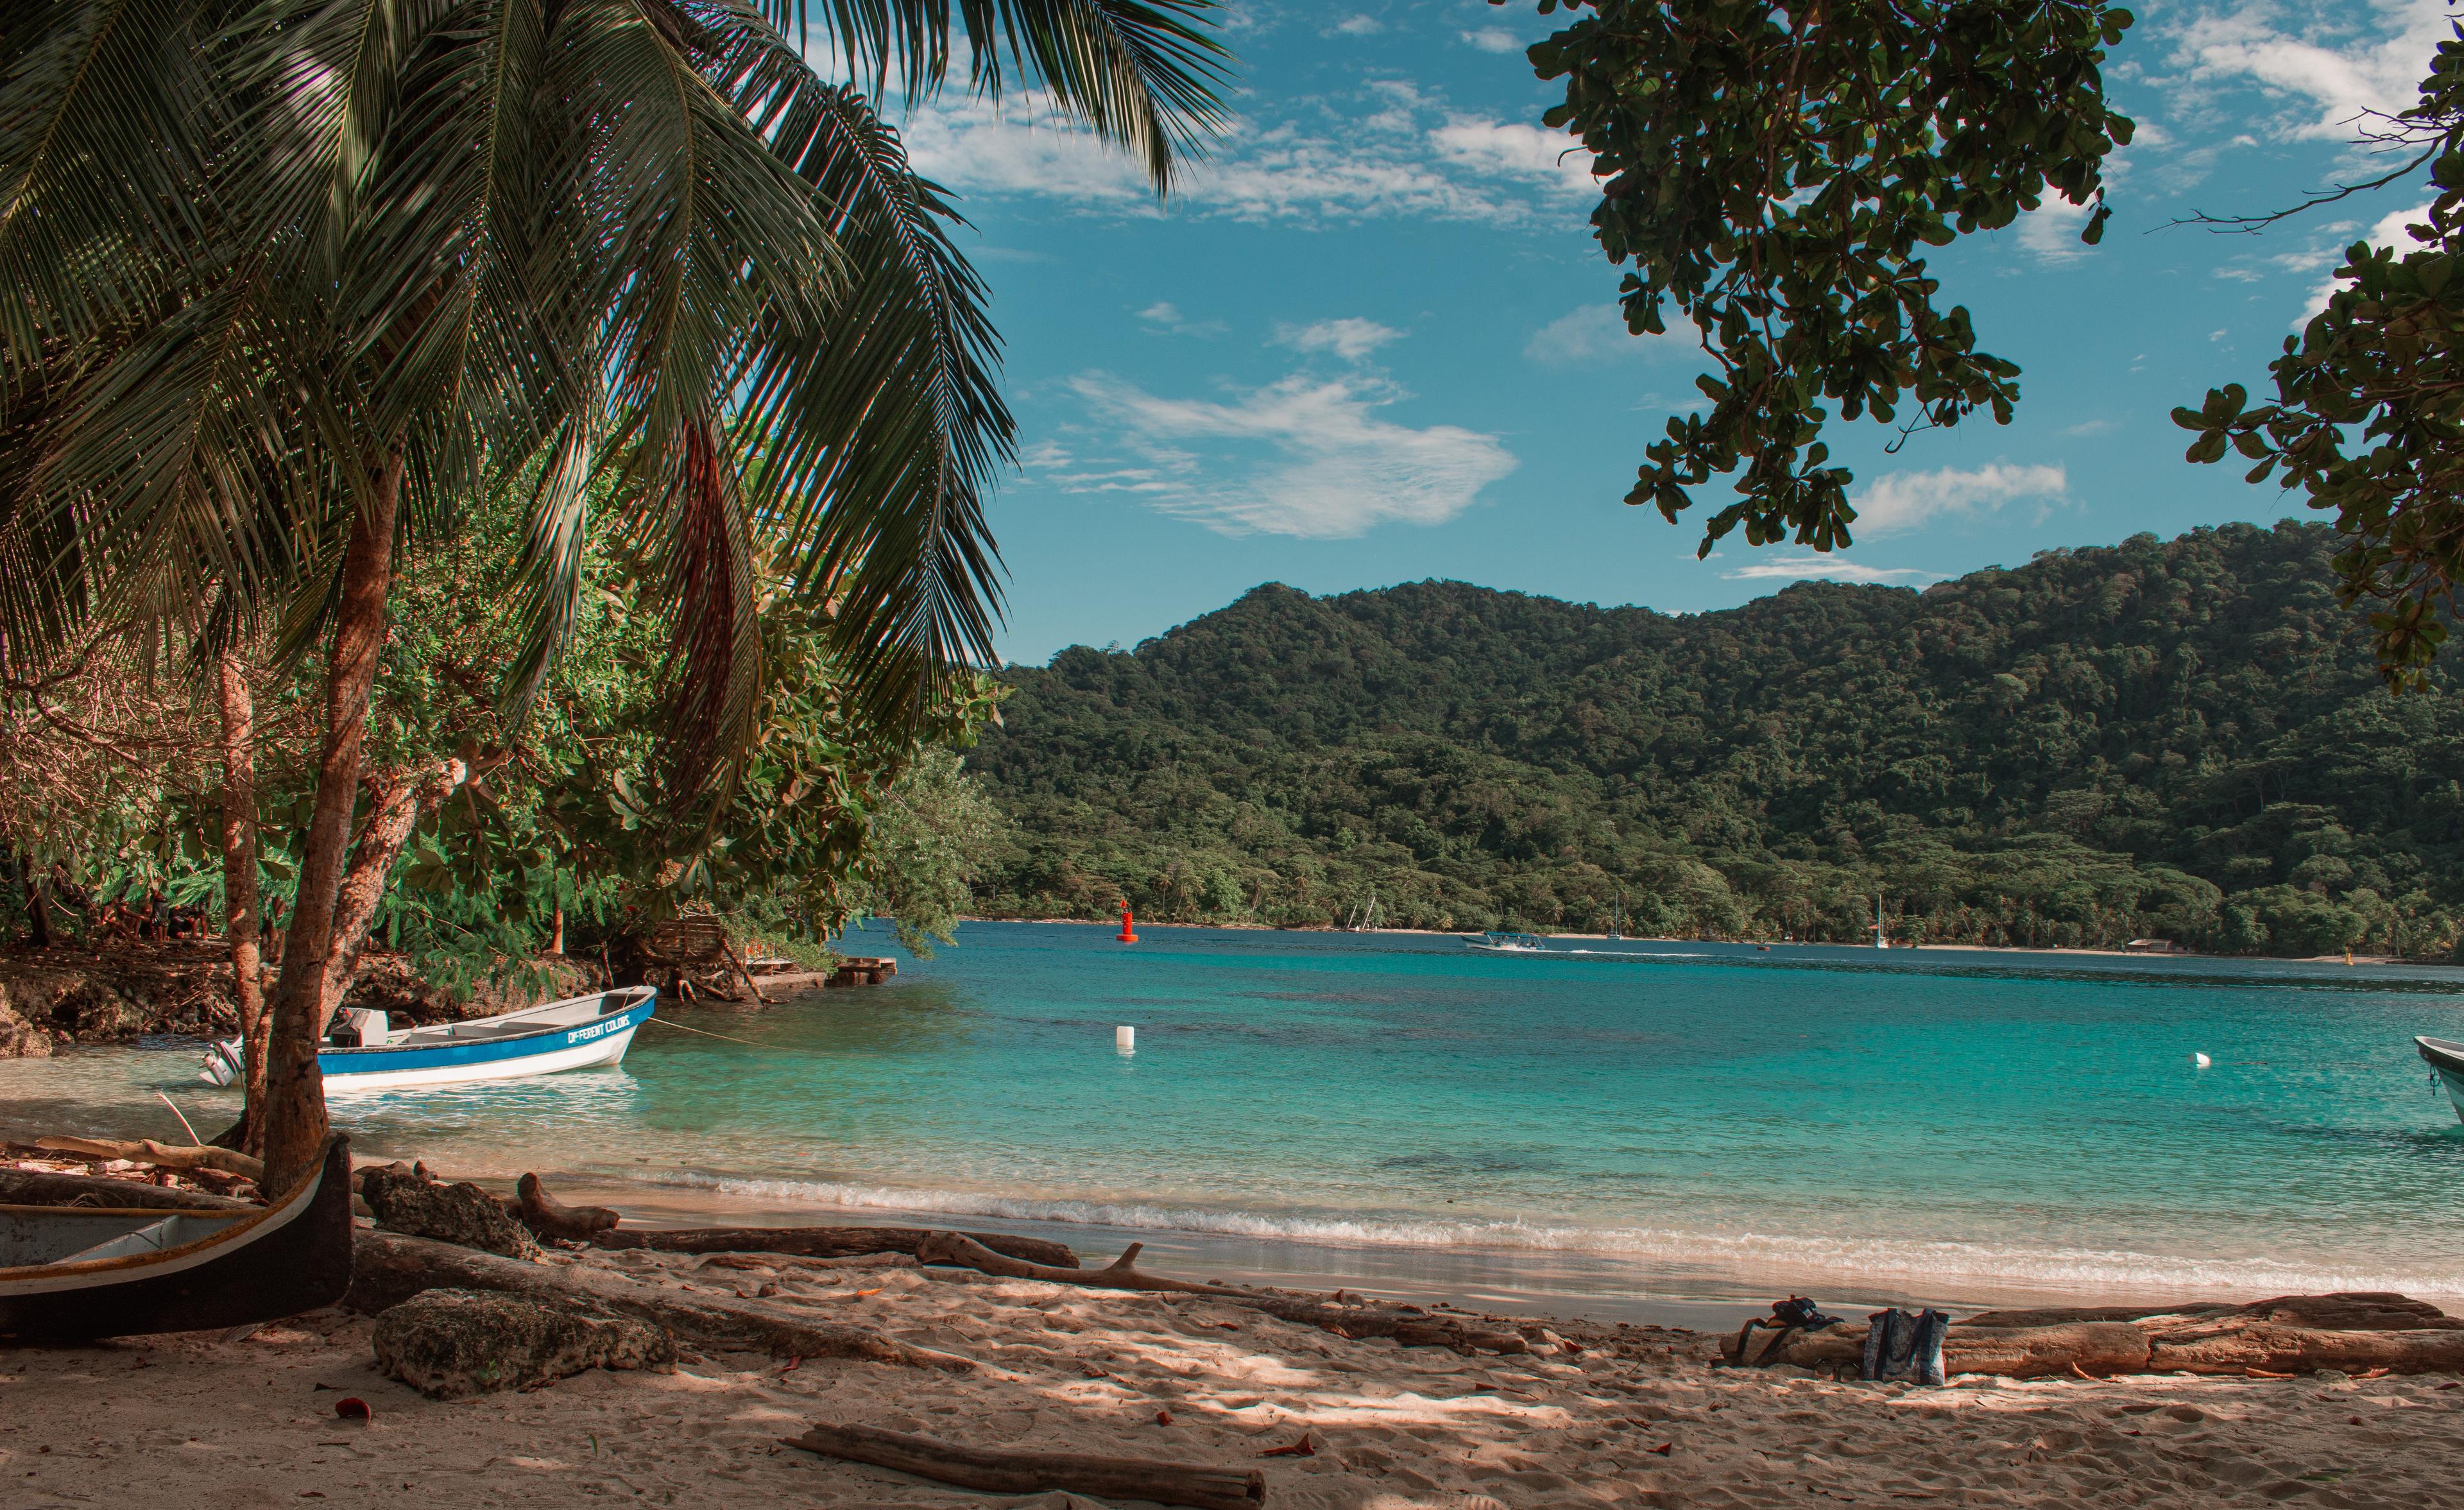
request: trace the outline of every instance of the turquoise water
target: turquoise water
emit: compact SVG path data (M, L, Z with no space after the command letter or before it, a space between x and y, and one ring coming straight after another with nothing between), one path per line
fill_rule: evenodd
M757 1206L941 1212L1405 1252L1480 1250L1576 1266L1591 1284L1686 1295L1793 1288L1935 1297L2373 1289L2464 1297L2464 1131L2412 1052L2414 1033L2464 1037L2464 972L2214 961L1628 943L1639 959L1489 957L1447 938L1152 928L1131 948L1095 926L969 923L956 946L875 989L816 992L765 1013L661 1008L670 1020L750 1044L645 1028L623 1069L492 1088L338 1101L363 1154L414 1154L461 1174L552 1168L578 1181L654 1178L685 1197ZM170 1045L0 1068L0 1122L165 1132L157 1085L196 1112L228 1099L192 1081L193 1046ZM1115 1052L1117 1024L1137 1028L1134 1055Z

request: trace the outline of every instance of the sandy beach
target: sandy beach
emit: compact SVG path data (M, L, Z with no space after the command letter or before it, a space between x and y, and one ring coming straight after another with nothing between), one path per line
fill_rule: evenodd
M950 1270L858 1269L810 1276L695 1268L692 1256L631 1254L621 1266L662 1285L729 1297L776 1285L778 1302L977 1359L972 1374L815 1359L791 1367L756 1354L689 1354L671 1373L589 1371L535 1391L441 1404L385 1377L372 1360L368 1318L319 1311L233 1342L203 1334L0 1351L0 1500L16 1510L114 1503L223 1510L293 1504L550 1505L611 1499L677 1505L1053 1505L1085 1498L983 1496L780 1445L812 1420L863 1424L967 1443L1139 1455L1264 1469L1268 1505L1333 1510L1635 1505L2300 1503L2409 1506L2464 1502L2463 1392L2452 1377L2253 1381L2136 1376L2099 1382L1963 1379L1934 1389L1713 1368L1707 1334L1568 1323L1577 1353L1506 1359L1344 1339L1205 1299L1106 1293ZM333 1407L347 1396L367 1402L371 1421L340 1421ZM1308 1434L1316 1455L1261 1457Z

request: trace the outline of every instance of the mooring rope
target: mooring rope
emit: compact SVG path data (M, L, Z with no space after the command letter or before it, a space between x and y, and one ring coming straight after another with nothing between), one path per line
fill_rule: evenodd
M653 1016L644 1020L648 1022L675 1030L715 1038L759 1049L768 1049L772 1046L690 1027Z

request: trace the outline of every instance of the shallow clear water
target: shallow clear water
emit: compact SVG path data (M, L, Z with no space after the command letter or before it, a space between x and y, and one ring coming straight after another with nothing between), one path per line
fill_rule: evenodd
M455 1173L655 1180L768 1210L855 1206L1328 1243L1357 1250L1503 1249L1600 1286L1699 1296L1825 1284L1833 1294L1984 1299L2048 1293L2163 1294L2365 1288L2464 1297L2464 1131L2412 1051L2413 1033L2464 1036L2464 972L2257 963L1627 943L1639 959L1481 956L1450 938L1151 928L1133 948L1090 926L970 923L953 947L878 988L820 992L753 1014L661 1007L669 1020L759 1046L646 1027L623 1068L497 1087L337 1099L336 1118L365 1154L414 1154ZM230 1097L193 1082L194 1046L165 1045L0 1067L0 1126L165 1132L173 1127L152 1090L227 1118ZM1115 1053L1114 1025L1137 1028L1135 1055Z

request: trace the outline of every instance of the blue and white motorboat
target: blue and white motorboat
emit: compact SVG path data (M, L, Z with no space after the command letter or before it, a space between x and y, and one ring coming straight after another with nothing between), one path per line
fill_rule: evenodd
M621 1061L638 1026L654 1015L655 988L632 987L562 999L488 1018L398 1030L391 1029L385 1012L353 1010L341 1013L338 1030L319 1050L318 1058L326 1092L405 1089L526 1077L588 1067L612 1066ZM210 1045L200 1078L218 1087L237 1083L243 1075L240 1042L234 1039Z
M2431 1068L2435 1080L2447 1095L2460 1121L2464 1121L2464 1042L2417 1035L2415 1041L2420 1055Z
M1501 932L1492 931L1479 936L1464 936L1466 948L1482 952L1515 954L1536 954L1552 953L1538 937L1528 933Z

